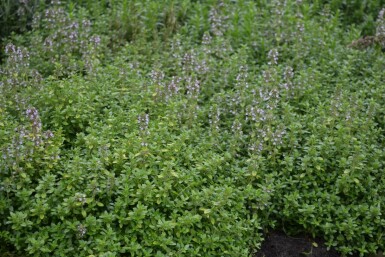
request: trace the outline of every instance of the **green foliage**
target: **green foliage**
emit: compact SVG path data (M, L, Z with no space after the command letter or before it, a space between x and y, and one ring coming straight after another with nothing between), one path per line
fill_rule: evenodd
M39 0L23 1L5 0L0 2L0 38L8 36L13 32L25 32L31 24L32 18L34 13L40 11L44 10L44 2L46 1Z
M376 28L375 22L380 11L385 5L385 0L372 1L352 0L315 0L314 3L318 10L321 10L326 7L329 10L333 12L338 13L344 25L349 25L354 24L360 27L363 35L371 35L375 34Z
M383 250L385 220L382 209L385 201L384 166L385 91L383 69L385 62L382 41L359 50L348 47L362 32L349 25L353 9L348 1L327 1L330 11L324 8L325 1L127 1L83 1L46 4L29 32L8 38L0 79L0 245L8 247L18 254L35 256L249 256L259 249L265 230L276 228L290 233L305 232L324 238L329 246L337 249L345 256L354 252L362 255ZM376 15L376 38L381 39L385 34L383 13ZM377 12L380 6L361 1L358 10Z

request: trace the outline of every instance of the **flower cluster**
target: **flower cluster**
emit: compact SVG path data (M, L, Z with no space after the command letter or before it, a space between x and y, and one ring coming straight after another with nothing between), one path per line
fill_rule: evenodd
M291 80L294 76L294 72L292 67L289 66L285 68L283 76L284 80L287 81Z
M293 88L293 84L294 72L292 67L289 66L285 68L283 75L283 83L280 84L281 88L283 88L288 91Z
M164 98L166 93L165 90L166 89L164 80L165 76L165 75L161 70L157 69L153 70L152 70L150 74L151 81L154 85L155 83L156 91L156 96L161 99Z
M243 88L248 89L249 85L247 80L248 78L248 70L247 66L242 66L239 68L239 72L236 77L236 84L235 84L237 88Z
M25 16L28 11L28 4L29 0L19 0L20 4L18 9L17 12L16 12L19 17L21 17Z
M376 31L377 42L381 45L382 48L385 48L385 21L384 17L385 9L384 7L379 13L377 20L377 24Z
M298 22L296 27L298 32L297 35L300 36L299 38L301 42L302 41L302 37L301 36L304 32L305 30L304 23L300 22Z
M187 73L191 72L195 69L194 68L196 61L196 55L195 51L192 50L185 53L182 60L183 70L184 71Z
M228 17L223 15L220 10L224 7L224 3L222 2L221 1L215 9L215 7L211 9L209 15L210 29L213 35L219 37L223 36L224 33L227 28L226 23L226 19L227 21Z
M30 121L32 125L33 132L35 133L39 133L41 130L41 122L39 114L36 108L32 107L26 110L26 116Z
M26 115L29 120L31 124L32 134L31 132L32 140L34 142L35 146L39 146L42 142L41 135L41 130L42 126L39 114L36 108L32 107L33 108L28 108L26 111Z
M3 157L4 157L6 161L11 162L12 166L16 167L19 160L23 158L23 155L30 156L33 154L33 148L27 149L27 145L25 141L28 135L28 131L23 127L19 127L15 129L15 135L13 138L11 146L7 147Z
M218 132L219 130L220 117L221 113L219 107L217 106L212 106L210 107L209 118L209 122L210 126L214 131Z
M25 115L29 123L24 126L20 126L15 128L13 137L12 141L3 151L3 158L9 166L7 167L20 168L20 164L25 161L31 162L33 160L33 156L36 152L46 148L51 145L51 140L54 136L53 132L49 130L45 131L42 131L42 126L39 114L36 108L31 107L26 110ZM50 159L55 160L60 157L54 152Z
M279 84L279 79L278 68L273 66L272 66L262 71L262 77L265 84L264 83L264 88L276 88Z
M142 114L138 116L138 123L140 131L141 131L145 134L149 134L148 128L149 124L149 116L146 112L145 114Z
M339 91L337 91L334 95L331 100L330 112L333 116L338 117L339 117L342 105L343 97L342 93Z
M265 126L257 130L257 142L259 142L270 141L273 147L276 147L282 144L283 142L283 137L286 133L286 131L285 127L281 126L279 128L275 129L269 126ZM259 147L260 149L263 145Z
M235 137L239 138L240 137L243 135L242 127L242 123L238 120L234 120L234 121L231 127L231 131Z
M268 52L268 60L269 58L268 64L271 65L277 65L278 63L278 58L279 54L277 50L278 49L273 49Z
M205 32L203 35L202 39L203 51L206 55L208 55L212 53L211 45L212 43L212 38L209 32Z
M286 133L286 129L282 126L283 127L279 128L272 133L272 141L274 146L277 146L282 144L283 142L283 137Z
M53 29L57 28L58 23L61 24L65 24L67 21L66 13L64 9L60 7L60 2L55 2L53 1L51 2L52 8L47 9L44 14L44 16L46 23L46 28L49 29Z
M76 201L82 205L84 205L86 202L86 195L83 193L76 193L75 196Z
M30 68L30 54L25 48L17 47L12 44L7 44L5 48L5 52L7 57L4 69L0 69L0 98L2 97L15 103L15 107L19 110L26 108L30 97L26 95L20 96L20 89L31 86L38 88L41 81L41 77L39 73L35 70ZM7 101L0 101L0 105Z
M182 67L183 71L187 74L191 74L196 73L200 75L208 74L209 68L207 64L206 59L202 58L204 59L199 60L197 54L194 50L191 50L184 53L182 60Z
M144 146L148 146L148 144L146 140L146 136L147 136L150 134L149 129L149 114L145 113L140 115L139 115L137 119L137 122L139 126L139 132L142 139L142 141L141 145Z
M384 18L385 8L382 8L378 15L377 22L376 32L376 36L385 36L385 22Z
M81 238L83 238L87 232L87 228L83 225L81 224L77 226L78 236Z
M188 98L193 99L197 99L199 95L200 89L200 82L196 78L188 77L186 80L186 86L187 94Z
M249 150L254 154L260 155L264 149L264 146L263 141L259 142L254 142L256 141L252 142L249 146L248 150Z
M30 67L29 66L29 62L30 58L29 52L25 49L16 46L10 43L8 44L7 44L5 48L5 52L8 56L7 63L9 68L21 69Z
M250 121L257 122L257 121L262 122L266 121L266 117L267 117L266 113L264 109L252 106L251 106L247 109L246 114L246 121Z
M236 91L234 94L230 95L227 96L227 101L228 109L229 113L235 116L238 114L239 114L241 102L242 102L242 99L239 91Z
M60 1L51 1L51 7L47 9L42 17L38 16L34 17L34 28L36 29L41 28L48 32L43 39L43 45L39 45L39 42L34 42L33 48L36 48L37 51L42 50L45 52L49 62L53 64L60 63L64 66L61 72L65 73L78 70L83 69L90 73L95 67L98 49L101 43L101 39L98 35L93 35L91 29L92 23L89 19L76 20L70 17L61 5ZM80 57L84 62L73 62L69 54ZM40 53L36 52L37 56Z
M278 89L274 89L270 90L264 89L261 88L259 91L259 96L262 101L266 102L270 102L277 103L280 97ZM275 106L273 105L268 105L268 106L272 107L268 109L271 109Z
M159 70L153 70L150 75L151 79L152 79L153 83L160 84L162 84L165 76L163 72Z
M169 102L172 98L174 96L178 95L178 94L181 90L183 84L183 80L182 77L178 76L173 76L170 81L166 80L164 72L158 69L153 69L150 75L151 81L151 83L155 85L156 96L157 100L164 100L165 102Z
M181 53L183 50L182 44L180 39L177 36L171 43L171 48L170 50L174 59L178 60L178 65L179 63L179 62L182 57L181 58Z
M170 101L169 100L173 95L177 95L179 92L182 80L182 78L178 76L173 76L170 82L168 83L167 88L166 97L166 101Z

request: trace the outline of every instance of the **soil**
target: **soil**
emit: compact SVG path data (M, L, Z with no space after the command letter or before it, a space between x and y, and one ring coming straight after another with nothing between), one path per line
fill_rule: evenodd
M304 235L294 236L289 236L285 235L285 233L277 231L271 231L267 236L266 234L265 241L262 243L262 247L254 257L342 257L336 250L332 249L328 252L323 240L319 239L313 239L309 236ZM354 255L351 257L356 257L359 255Z

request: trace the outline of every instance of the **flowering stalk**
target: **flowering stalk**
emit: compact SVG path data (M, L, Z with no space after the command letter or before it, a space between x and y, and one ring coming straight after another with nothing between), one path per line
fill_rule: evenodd
M139 134L141 138L142 141L141 144L142 147L146 147L148 146L147 137L150 133L148 128L149 124L149 115L146 113L145 113L138 116L138 122L137 120L139 127Z

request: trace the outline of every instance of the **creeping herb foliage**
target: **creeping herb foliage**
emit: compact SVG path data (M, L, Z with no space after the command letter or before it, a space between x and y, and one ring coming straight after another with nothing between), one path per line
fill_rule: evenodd
M325 239L329 247L334 247L345 256L354 253L364 256L384 249L385 233L385 150L385 97L384 74L385 20L383 6L363 1L321 1L299 0L275 1L216 1L169 0L59 1L49 2L11 1L2 22L17 25L14 12L25 18L13 34L3 40L4 49L0 77L0 252L8 251L25 256L249 256L258 251L265 232L270 229L283 229L288 233L305 232ZM358 17L355 25L351 25L353 17ZM370 37L362 37L370 30Z

